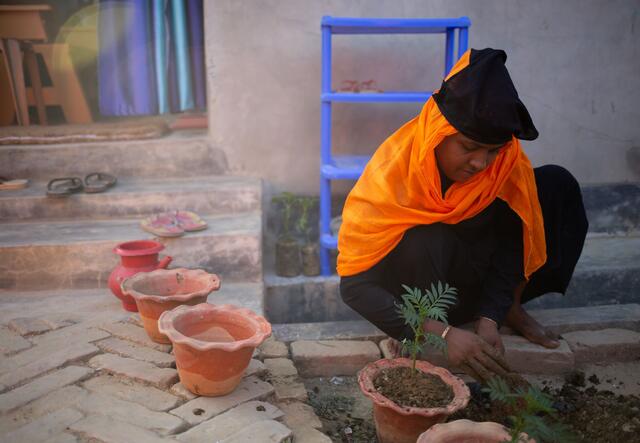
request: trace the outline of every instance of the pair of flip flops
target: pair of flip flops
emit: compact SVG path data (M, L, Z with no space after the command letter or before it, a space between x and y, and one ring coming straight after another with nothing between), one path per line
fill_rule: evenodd
M9 190L22 189L28 186L29 180L25 179L9 179L4 177L0 177L0 190Z
M207 223L195 213L190 211L180 211L176 210L150 216L141 221L140 225L142 229L155 235L161 237L177 237L182 235L186 232L199 231L207 228Z
M84 191L87 193L98 193L103 192L115 185L117 181L116 177L110 174L96 172L87 175L83 180L78 177L62 177L51 180L47 185L47 196L54 197L66 197L72 194Z

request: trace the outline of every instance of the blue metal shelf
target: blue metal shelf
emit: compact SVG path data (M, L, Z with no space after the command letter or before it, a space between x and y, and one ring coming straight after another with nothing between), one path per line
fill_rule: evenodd
M427 92L397 91L386 91L378 93L365 93L339 92L321 93L321 101L326 102L351 102L355 103L364 102L426 102L432 94L432 92Z
M364 92L360 93L332 91L331 85L332 34L430 34L439 33L445 35L445 49L444 72L445 77L453 66L454 60L462 56L468 47L468 29L471 23L468 17L444 18L399 19L395 18L353 18L324 16L321 22L322 37L321 132L320 199L320 251L321 271L323 275L330 275L329 262L329 250L337 248L337 238L330 233L331 207L331 180L357 180L362 173L371 156L340 155L333 156L331 144L332 120L332 103L427 102L432 92L418 91L400 91ZM454 50L457 33L457 58Z
M321 23L323 27L330 27L332 34L414 34L445 33L448 28L468 28L471 24L469 17L451 18L424 18L410 19L388 18L353 18L324 16Z

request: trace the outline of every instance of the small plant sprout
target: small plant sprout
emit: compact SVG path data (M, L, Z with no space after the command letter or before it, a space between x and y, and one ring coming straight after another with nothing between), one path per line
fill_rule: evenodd
M508 443L518 443L524 441L521 434L526 433L537 441L565 443L576 441L575 437L571 434L566 426L558 423L549 423L556 419L556 411L553 407L553 402L550 396L534 386L518 387L513 392L505 380L496 376L487 382L487 387L482 390L488 393L492 401L497 401L507 405L513 414L508 417L511 423L510 430L511 439Z
M294 194L287 192L282 192L279 196L273 197L272 202L278 204L280 208L282 215L282 234L281 236L286 238L291 236L292 222L292 218L295 207L297 203L298 198Z
M425 289L424 295L419 288L412 289L406 285L402 285L406 292L401 296L403 303L396 304L398 313L404 318L406 324L410 326L415 336L412 340L403 339L402 344L402 351L410 353L412 360L412 367L411 376L413 377L416 371L416 359L424 344L429 344L446 353L446 341L438 335L424 331L424 323L426 319L439 320L447 325L447 309L456 302L457 289L439 281L436 286L432 283L430 289Z
M304 234L305 241L307 244L311 242L311 233L312 229L310 221L311 212L315 205L318 200L317 197L306 196L297 197L301 211L300 217L297 223L297 227L300 233Z

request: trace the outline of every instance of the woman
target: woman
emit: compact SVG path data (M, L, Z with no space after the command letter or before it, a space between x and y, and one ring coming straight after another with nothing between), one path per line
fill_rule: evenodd
M506 324L533 342L551 348L559 346L557 338L538 323L522 308L522 304L547 292L565 292L582 249L588 226L578 184L569 172L558 166L545 166L533 169L518 140L534 140L538 133L506 70L504 50L470 50L463 55L436 93L427 102L418 116L400 128L379 147L348 197L343 212L343 220L338 239L338 269L342 299L353 309L395 339L411 338L412 332L394 308L403 292L402 285L424 289L439 281L458 287L458 303L449 312L449 323L455 326L474 320L476 334L429 319L425 324L425 330L444 336L448 346L448 357L451 365L464 367L473 375L492 369L505 351L497 328Z

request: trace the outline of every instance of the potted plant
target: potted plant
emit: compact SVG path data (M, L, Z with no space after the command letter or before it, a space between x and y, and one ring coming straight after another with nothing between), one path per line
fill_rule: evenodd
M423 293L417 288L412 289L403 285L406 293L401 296L403 302L398 305L398 311L414 332L414 339L402 341L403 348L409 352L411 358L382 359L367 365L358 373L358 382L363 393L373 401L373 413L379 443L414 443L420 434L433 425L444 421L447 417L468 404L470 393L464 381L453 375L447 370L424 361L417 361L417 356L423 345L429 343L446 352L446 342L440 337L434 334L424 332L423 326L426 319L438 320L447 323L446 309L456 302L456 289L448 285L439 282Z
M306 276L316 276L320 274L319 248L318 243L311 240L313 230L310 221L312 211L316 206L319 198L308 196L300 196L298 200L300 208L300 216L297 225L299 232L303 235L304 243L301 248L302 273Z
M299 245L292 232L292 225L293 215L297 201L297 197L291 193L287 192L281 194L273 198L271 201L277 205L280 213L280 234L276 242L276 273L278 276L293 277L300 274L300 250Z
M477 423L469 420L458 420L432 427L420 436L417 443L451 443L463 441L477 441L487 443L525 443L548 442L566 443L575 441L574 436L570 434L565 426L552 422L556 415L551 397L534 386L518 386L513 391L504 379L497 377L488 381L487 387L482 390L488 393L491 400L503 407L508 415L509 428L498 423L490 422Z

